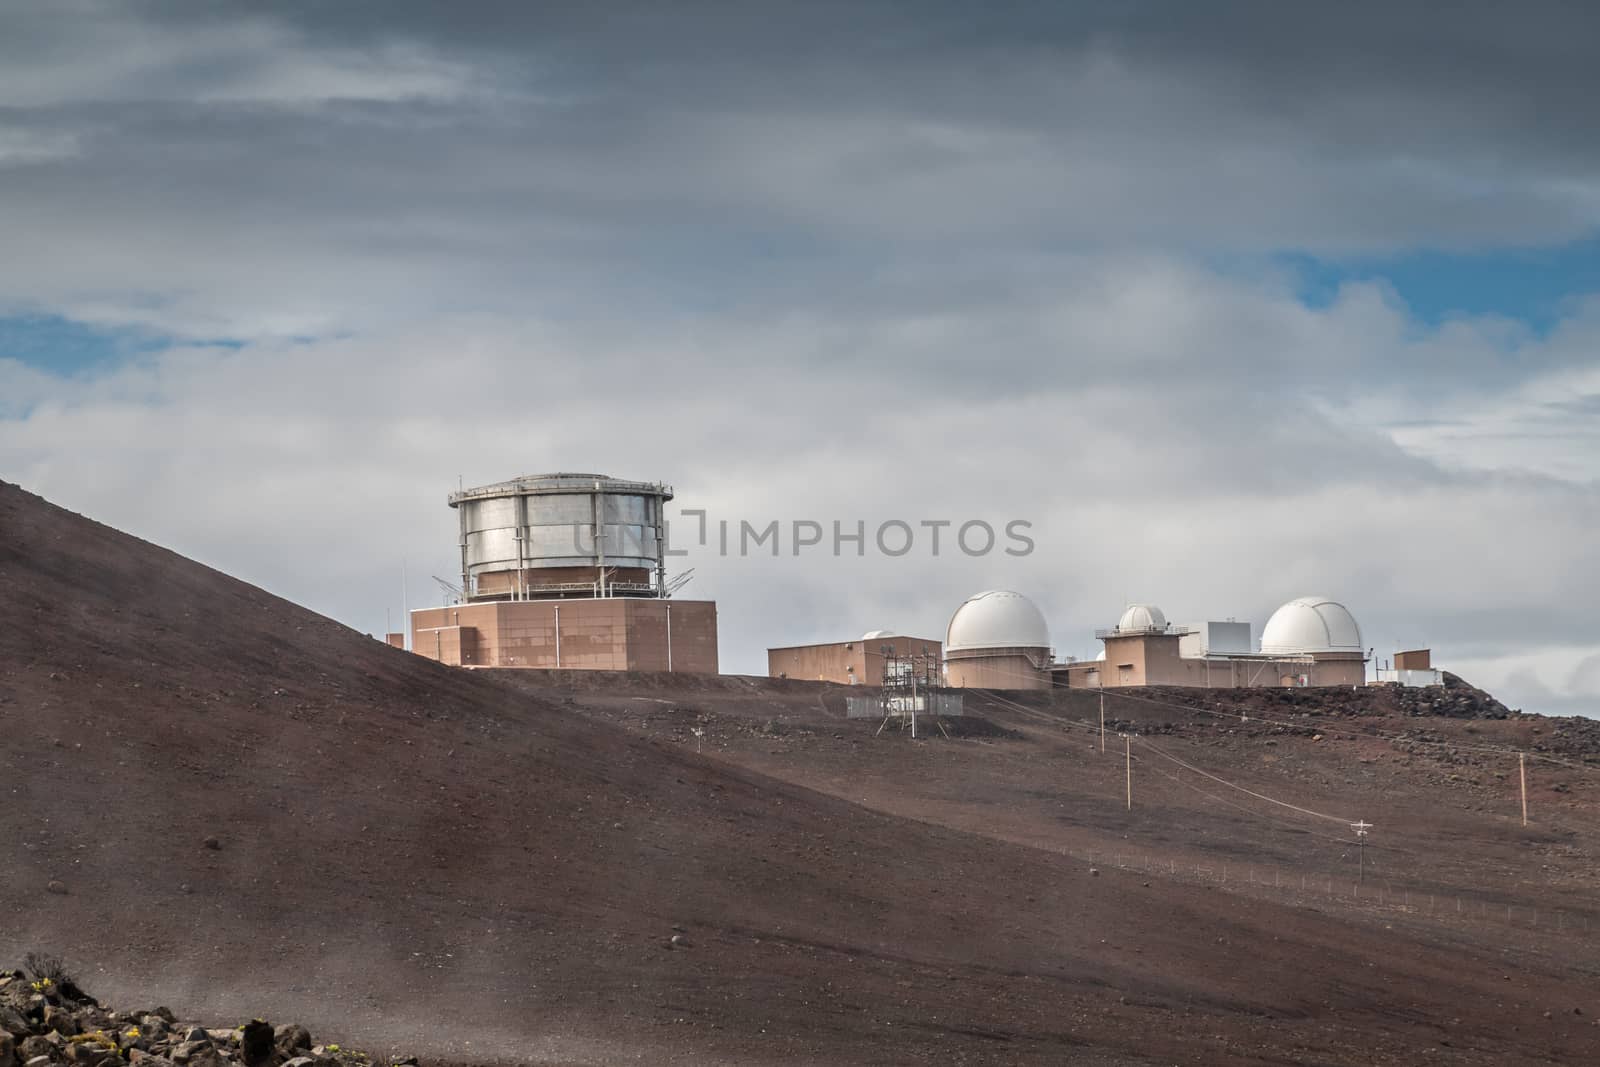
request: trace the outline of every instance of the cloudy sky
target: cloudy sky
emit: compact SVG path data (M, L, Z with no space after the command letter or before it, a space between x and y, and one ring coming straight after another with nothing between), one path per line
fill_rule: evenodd
M1175 619L1264 619L1285 598L1319 592L1347 602L1379 653L1431 644L1436 661L1531 711L1600 713L1600 63L1600 19L1588 5L1421 4L1059 4L261 3L10 0L0 18L0 476L370 631L423 602L456 568L451 488L555 469L666 481L714 521L855 523L1027 520L1037 547L1028 555L877 551L728 554L689 543L690 593L719 600L724 670L763 672L765 646L854 636L871 627L936 636L964 596L991 586L1025 591L1045 610L1059 654L1086 656L1127 600L1157 602Z

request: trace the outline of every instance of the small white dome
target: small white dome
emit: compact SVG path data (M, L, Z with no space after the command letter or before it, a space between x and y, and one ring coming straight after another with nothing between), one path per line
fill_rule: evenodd
M1167 626L1167 621L1162 611L1154 605L1142 604L1133 604L1126 608L1115 629L1126 632L1134 632L1152 630L1164 630Z
M882 629L865 632L861 639L863 641L893 637L897 636L893 631Z
M1012 591L992 590L973 595L959 607L950 620L945 647L945 652L998 648L1029 648L1044 649L1050 646L1048 627L1037 607L1026 597Z
M1097 662L1102 662L1106 660L1106 652L1103 647L1093 659Z
M1351 613L1342 604L1325 597L1301 597L1284 604L1269 619L1261 634L1261 652L1267 654L1302 654L1324 652L1364 652L1365 648L1359 626Z

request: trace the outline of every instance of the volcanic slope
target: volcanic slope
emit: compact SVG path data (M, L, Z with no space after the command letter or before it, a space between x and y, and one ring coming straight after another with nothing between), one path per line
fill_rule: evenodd
M460 1063L1066 1062L1415 1063L1440 1049L1451 1063L1595 1062L1600 1051L1592 1016L1543 1015L1574 1000L1573 977L1285 906L1118 871L1099 873L1046 850L876 811L618 727L479 673L444 668L386 646L257 589L0 484L0 959L34 948L59 951L103 997L168 1002L187 1015L300 1021L329 1036Z

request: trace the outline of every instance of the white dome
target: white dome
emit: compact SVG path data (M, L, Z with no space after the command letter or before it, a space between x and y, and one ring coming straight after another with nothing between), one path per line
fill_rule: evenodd
M1094 658L1094 661L1099 662L1105 661L1106 657L1106 652L1103 647Z
M1162 611L1154 605L1142 604L1133 604L1126 608L1116 627L1119 631L1130 632L1167 629L1167 621Z
M860 640L864 641L898 636L893 631L882 629L867 631Z
M1264 627L1261 638L1261 652L1268 654L1297 654L1327 652L1364 652L1365 648L1359 626L1350 612L1341 604L1325 597L1301 597L1286 603L1273 614Z
M1047 624L1036 606L1027 598L1016 592L993 590L973 595L959 607L950 620L945 647L945 652L1000 648L1048 648L1050 644Z

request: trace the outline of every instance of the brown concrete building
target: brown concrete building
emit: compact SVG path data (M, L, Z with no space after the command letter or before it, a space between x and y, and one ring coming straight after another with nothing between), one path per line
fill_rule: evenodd
M715 602L670 598L675 586L666 575L663 507L673 493L665 484L625 481L598 474L560 473L528 476L450 494L448 503L459 513L461 582L456 604L411 612L412 651L443 663L460 666L717 673L717 616Z
M661 671L718 673L716 606L715 602L617 597L559 600L490 601L412 611L412 651L445 664L462 666Z
M773 648L768 648L769 676L876 686L884 684L886 664L902 661L914 665L920 672L923 663L939 664L942 644L937 640L900 636L878 629L851 641Z

